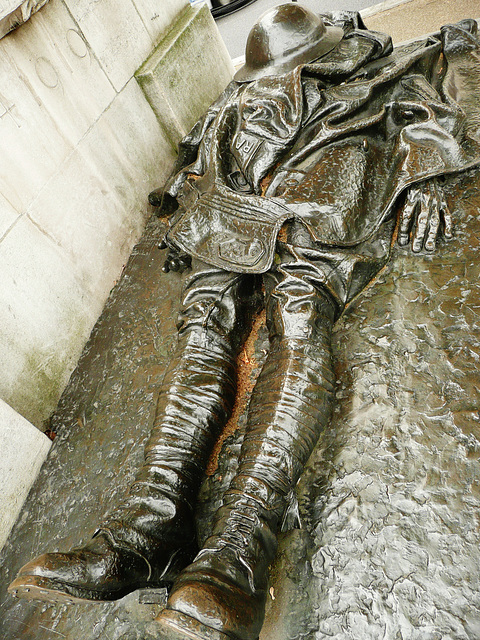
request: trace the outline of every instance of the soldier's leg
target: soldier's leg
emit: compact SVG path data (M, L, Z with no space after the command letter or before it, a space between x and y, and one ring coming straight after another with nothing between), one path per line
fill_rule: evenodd
M145 461L123 503L108 516L92 540L84 547L65 553L48 553L27 564L10 587L10 591L24 597L51 600L67 601L77 598L104 600L116 599L139 587L163 584L171 580L196 552L193 513L197 492L215 439L231 412L235 394L235 361L246 332L256 298L255 281L252 277L229 273L195 262L194 268L187 278L178 328L178 345L161 386L153 429L145 450Z
M160 629L169 639L204 638L219 640L257 640L263 622L267 585L267 569L276 552L277 535L288 500L321 433L331 416L334 388L334 379L331 357L331 330L339 308L324 286L323 277L312 264L290 255L290 261L280 265L266 277L267 319L270 337L270 351L254 390L249 410L247 429L241 452L238 471L224 497L223 505L217 512L213 533L193 563L183 571L175 582L166 609L158 618Z

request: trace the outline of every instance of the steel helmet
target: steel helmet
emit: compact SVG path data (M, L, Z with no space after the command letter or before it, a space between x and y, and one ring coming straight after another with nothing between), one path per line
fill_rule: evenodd
M249 81L268 76L282 75L298 66L312 61L324 55L334 48L342 38L344 33L342 28L331 26L326 26L320 16L297 4L290 3L277 6L264 13L255 24L251 30L247 39L245 61L245 65L236 73L234 80L241 82Z

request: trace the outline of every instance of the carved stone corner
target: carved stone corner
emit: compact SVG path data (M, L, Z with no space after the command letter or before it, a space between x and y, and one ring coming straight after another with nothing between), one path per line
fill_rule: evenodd
M44 6L49 0L6 0L6 6L2 9L0 9L0 38L3 38L7 34L28 20L31 16L34 13Z
M137 72L135 76L158 120L175 149L178 142L191 128L208 107L219 95L231 79L234 71L229 54L220 36L210 11L205 3L200 6L188 5Z

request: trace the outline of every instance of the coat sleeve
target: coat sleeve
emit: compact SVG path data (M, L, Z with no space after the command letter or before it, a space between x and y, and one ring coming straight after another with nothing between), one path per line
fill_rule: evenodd
M166 185L164 192L175 199L182 187L189 172L188 170L198 159L198 154L200 146L217 115L222 108L227 102L238 86L238 82L232 81L227 86L223 93L220 96L208 109L204 115L200 118L187 135L183 138L179 144L177 159L170 177ZM192 173L199 173L194 168Z

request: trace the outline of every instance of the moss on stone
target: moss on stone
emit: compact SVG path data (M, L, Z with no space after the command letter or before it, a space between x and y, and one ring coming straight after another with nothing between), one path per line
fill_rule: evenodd
M199 8L187 7L171 29L136 73L135 76L166 135L176 150L178 143L221 92L233 75L233 66L219 35L208 7L204 5Z
M61 351L50 351L40 347L36 349L28 348L28 352L24 353L24 363L21 373L17 376L13 390L3 398L7 403L36 427L42 430L44 423L55 408L71 373L77 361L91 328L89 318L81 316L74 309L65 316L65 326L69 326L71 331L65 340L65 349Z

